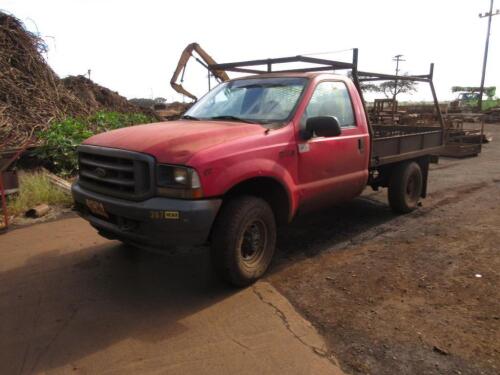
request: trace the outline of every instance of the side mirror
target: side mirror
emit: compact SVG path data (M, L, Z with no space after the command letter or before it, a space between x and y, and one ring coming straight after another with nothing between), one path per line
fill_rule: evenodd
M303 138L308 139L312 138L314 134L320 137L333 137L341 135L341 128L339 122L337 118L333 116L318 116L309 118L306 123L306 128L302 134Z

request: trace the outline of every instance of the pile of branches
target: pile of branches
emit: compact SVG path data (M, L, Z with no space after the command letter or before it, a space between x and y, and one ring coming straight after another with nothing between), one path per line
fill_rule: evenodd
M79 74L78 76L69 76L61 80L64 87L70 91L88 108L93 111L105 109L120 112L141 112L141 108L129 102L126 98L111 90L105 87L98 85L88 78Z
M21 21L10 15L0 12L0 149L23 145L33 139L34 134L39 130L47 126L52 119L68 115L76 116L89 114L88 108L74 95L66 89L52 69L47 64L43 56L47 49L45 42L38 36L26 30Z
M115 92L96 84L85 76L71 76L63 79L59 78L46 62L44 55L47 51L47 46L42 38L37 35L26 30L22 22L13 16L0 11L0 151L12 148L19 148L27 144L36 143L36 135L39 131L47 128L52 120L70 117L85 117L102 110L125 113L143 113L154 118L158 118L152 110L140 108Z

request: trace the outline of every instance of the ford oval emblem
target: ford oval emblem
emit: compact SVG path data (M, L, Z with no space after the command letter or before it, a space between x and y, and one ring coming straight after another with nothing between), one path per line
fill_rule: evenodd
M101 178L107 177L106 176L106 170L103 168L99 167L94 170L94 171L97 176Z

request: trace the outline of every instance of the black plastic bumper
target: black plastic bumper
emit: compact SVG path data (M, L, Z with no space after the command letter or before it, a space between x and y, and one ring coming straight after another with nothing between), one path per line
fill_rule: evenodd
M140 202L136 202L114 198L83 189L77 182L71 187L76 209L82 217L98 230L100 234L107 238L120 240L138 245L160 249L178 245L200 245L207 242L213 222L221 205L222 199L198 200L185 200L156 197ZM89 208L89 202L100 202L105 211L105 216L92 213Z

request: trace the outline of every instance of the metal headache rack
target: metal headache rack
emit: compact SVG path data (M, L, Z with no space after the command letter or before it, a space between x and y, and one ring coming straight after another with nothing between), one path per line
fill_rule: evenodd
M430 86L436 111L440 125L444 129L444 121L440 109L433 83L433 78L434 64L431 62L429 73L421 75L396 75L370 72L358 71L358 49L354 47L352 57L352 62L345 62L299 55L295 56L278 58L273 58L207 65L211 71L229 71L241 73L257 74L280 73L326 72L330 71L333 73L338 70L350 70L352 79L358 90L365 106L361 85L361 82L378 81L411 81L428 83ZM286 64L290 63L306 63L312 66L302 68L286 69L280 68L275 65ZM266 69L258 69L254 67L266 66Z
M325 59L314 58L306 56L300 55L288 57L263 59L210 65L212 69L254 74L262 74L274 72L309 72L335 70L355 69L357 63L354 59L357 59L357 49L354 49L353 62L349 63ZM298 62L313 64L316 66L312 67L293 69L289 69L273 70L273 65L291 63L296 63ZM267 70L252 69L246 67L263 66L267 66Z

